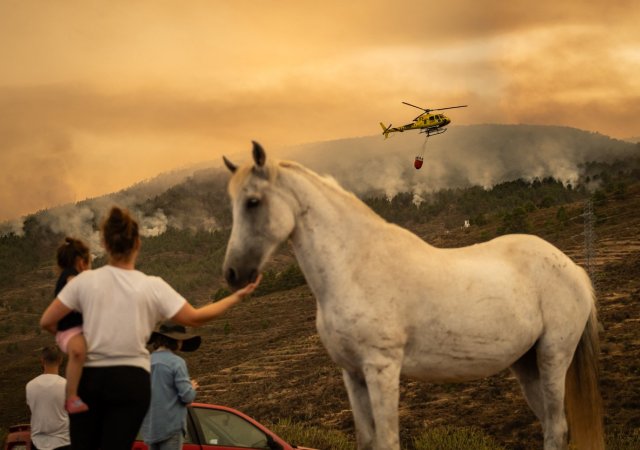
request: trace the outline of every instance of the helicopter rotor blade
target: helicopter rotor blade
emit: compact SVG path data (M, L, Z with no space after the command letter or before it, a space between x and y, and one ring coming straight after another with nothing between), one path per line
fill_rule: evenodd
M456 106L441 108L436 108L429 110L431 111L444 110L458 108L466 107L469 105L458 105L460 106Z
M422 110L427 113L432 110L424 108L402 101L402 103L406 105L411 106L418 109Z

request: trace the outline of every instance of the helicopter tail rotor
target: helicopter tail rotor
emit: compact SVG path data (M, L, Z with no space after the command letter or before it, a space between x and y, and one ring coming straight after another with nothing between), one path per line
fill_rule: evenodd
M380 125L383 131L382 133L385 137L385 139L388 138L389 132L390 134L390 129L392 125L386 126L381 122L380 121Z

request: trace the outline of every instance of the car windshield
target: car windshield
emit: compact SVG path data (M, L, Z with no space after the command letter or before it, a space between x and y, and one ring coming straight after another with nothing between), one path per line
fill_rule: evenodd
M252 424L248 422L244 419L230 412L214 409L193 407L193 409L201 428L206 444L211 445L230 446L250 448L268 448L266 434Z

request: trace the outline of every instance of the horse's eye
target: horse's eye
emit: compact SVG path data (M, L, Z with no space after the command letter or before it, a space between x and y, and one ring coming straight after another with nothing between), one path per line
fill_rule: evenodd
M251 197L246 200L246 205L247 209L252 209L257 207L260 203L260 199L255 197Z

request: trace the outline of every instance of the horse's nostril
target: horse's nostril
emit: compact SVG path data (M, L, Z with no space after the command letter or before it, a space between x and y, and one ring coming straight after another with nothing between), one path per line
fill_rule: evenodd
M234 285L237 281L237 276L236 271L232 268L228 268L225 275L226 280L229 285Z

